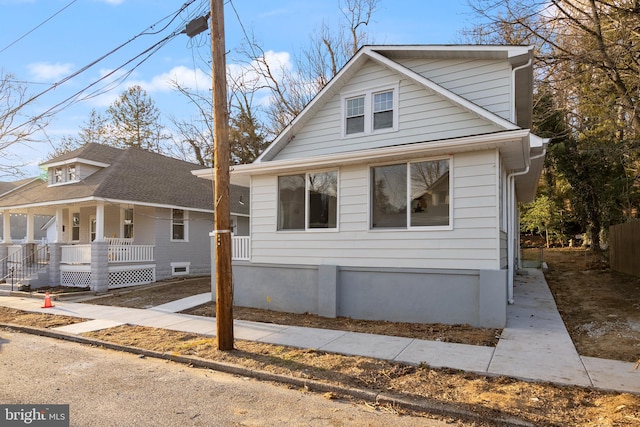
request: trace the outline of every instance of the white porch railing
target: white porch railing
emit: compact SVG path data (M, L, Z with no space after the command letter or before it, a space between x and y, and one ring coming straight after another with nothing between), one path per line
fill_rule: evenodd
M91 264L91 244L85 244L83 245L76 245L62 246L61 263L68 264Z
M108 245L108 259L110 263L146 262L150 262L154 261L154 245L128 245ZM66 264L91 264L91 244L77 245L62 246L61 263Z
M108 256L109 262L117 263L130 262L147 262L154 261L154 245L130 245L108 245Z
M232 260L250 260L250 236L232 236Z

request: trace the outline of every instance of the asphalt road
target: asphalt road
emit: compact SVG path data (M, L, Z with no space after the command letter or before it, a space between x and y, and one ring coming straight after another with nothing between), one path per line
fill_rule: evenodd
M400 416L358 404L328 399L324 396L209 370L192 368L179 364L48 338L0 330L0 404L70 404L70 426L337 426L452 426L444 422L423 418Z

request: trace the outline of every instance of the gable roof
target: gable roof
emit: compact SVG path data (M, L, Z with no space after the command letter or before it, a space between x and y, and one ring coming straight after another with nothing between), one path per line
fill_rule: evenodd
M295 136L299 131L334 95L338 94L343 86L370 60L387 68L451 102L463 109L496 125L501 129L510 130L529 127L531 123L531 96L532 72L531 68L532 46L445 45L389 45L385 46L363 46L334 77L291 122L253 163L259 163L273 160L277 155ZM453 59L457 58L502 59L507 60L514 70L519 70L516 84L515 109L516 113L513 122L505 119L469 101L394 60L403 58L434 58Z
M52 167L60 164L81 163L105 166L78 182L61 185L50 186L43 180L37 185L0 197L0 208L47 206L94 200L104 200L154 206L171 207L208 212L213 212L213 189L210 182L196 177L190 172L202 166L133 147L122 149L99 144L88 144L80 148L47 161L42 166ZM248 206L239 203L241 195L244 200L248 200L248 188L231 186L232 213L248 215Z

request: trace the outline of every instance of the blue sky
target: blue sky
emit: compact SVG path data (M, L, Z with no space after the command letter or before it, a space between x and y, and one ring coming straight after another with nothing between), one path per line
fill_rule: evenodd
M192 116L197 113L170 85L172 78L189 87L206 88L210 86L209 78L198 69L204 66L202 60L209 48L208 32L192 39L183 34L173 38L138 65L144 55L118 70L123 65L174 32L183 28L186 22L207 12L210 0L0 0L0 69L27 85L29 96L48 90L28 107L29 114L38 114L48 110L75 94L93 93L91 97L63 108L51 120L45 132L55 144L63 136L75 136L93 108L102 112L128 87L137 84L143 87L161 111L161 120L168 126L170 115L179 118ZM341 19L338 0L285 0L276 2L261 0L228 0L225 4L225 29L228 67L240 67L235 62L244 31L252 32L264 49L284 61L307 44L311 36L324 23L334 28ZM471 25L472 16L466 0L379 0L378 8L367 30L376 44L449 44L461 41L460 30ZM37 164L45 159L52 148L47 144L33 144L14 150L20 161L32 165L23 169L29 175L37 174ZM53 89L52 84L61 81L129 41L126 45ZM134 38L143 31L151 33ZM186 9L177 13L187 3Z

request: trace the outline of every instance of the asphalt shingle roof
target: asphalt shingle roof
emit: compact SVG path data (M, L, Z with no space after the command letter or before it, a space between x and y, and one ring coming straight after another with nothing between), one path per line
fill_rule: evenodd
M212 181L194 176L190 171L202 169L201 165L193 164L134 147L121 149L99 144L89 144L45 162L43 166L75 159L81 164L83 160L110 164L78 182L50 187L44 181L31 185L0 198L0 207L23 206L28 204L76 200L90 198L107 199L157 205L166 205L187 208L213 211L213 194ZM248 214L249 191L246 187L230 186L232 213ZM241 195L244 204L239 204Z

